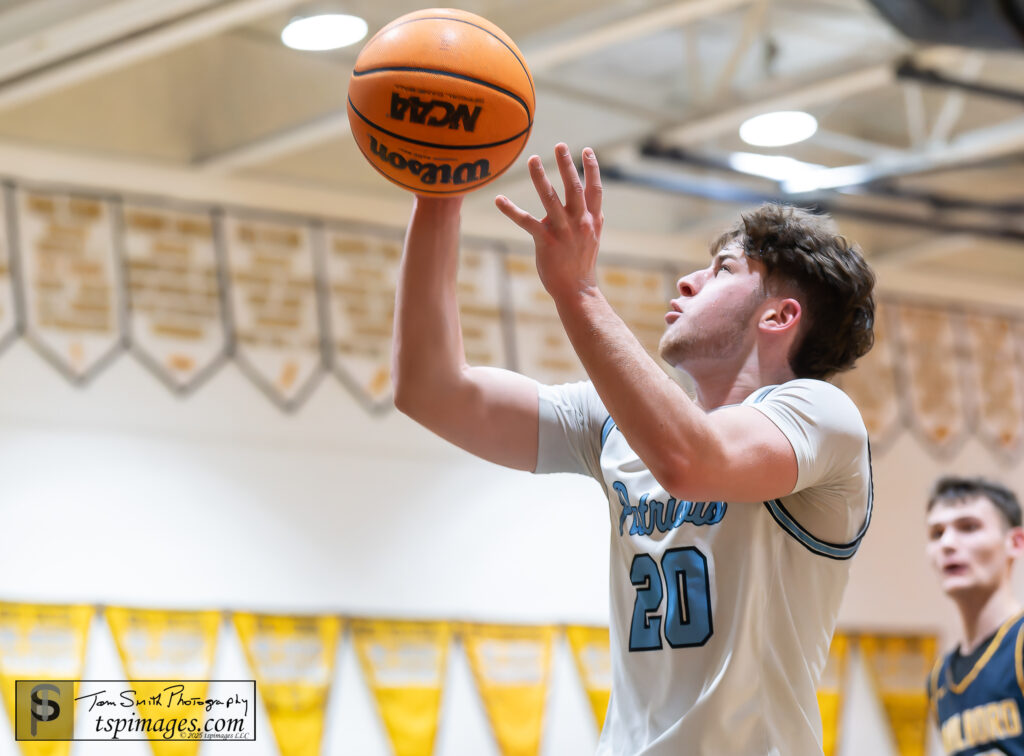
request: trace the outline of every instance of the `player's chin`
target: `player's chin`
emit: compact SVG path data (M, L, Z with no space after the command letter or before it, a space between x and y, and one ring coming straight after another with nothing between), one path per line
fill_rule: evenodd
M972 578L963 575L945 576L941 583L943 591L949 596L954 598L963 595L968 595L978 588L977 582Z

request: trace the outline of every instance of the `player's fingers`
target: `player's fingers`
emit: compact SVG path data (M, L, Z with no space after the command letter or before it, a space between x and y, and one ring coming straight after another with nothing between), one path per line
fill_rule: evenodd
M540 157L535 155L529 159L528 164L530 175L542 204L546 212L549 223L554 227L562 227L566 225L565 209L562 205L556 191L549 180L544 169Z
M555 148L556 162L563 182L565 194L565 208L570 218L578 218L584 210L584 192L577 169L572 160L569 148L565 143L559 143Z
M600 221L603 193L598 162L594 152L590 147L583 149L583 162L585 182L585 196L587 208L596 220Z
M520 227L532 235L542 230L542 223L528 212L524 211L503 195L498 195L495 199L495 204L502 213Z

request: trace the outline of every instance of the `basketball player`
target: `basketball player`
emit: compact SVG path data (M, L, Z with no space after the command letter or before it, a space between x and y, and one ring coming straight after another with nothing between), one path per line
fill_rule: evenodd
M507 370L465 364L456 299L460 200L417 196L406 240L397 293L393 367L396 406L432 431L481 457L512 468L540 472L571 471L596 477L607 494L611 531L610 599L613 688L598 751L599 755L821 756L821 728L815 691L826 657L849 567L870 517L871 487L867 434L858 411L845 393L820 379L849 366L872 345L873 275L861 257L823 220L793 208L765 206L747 215L712 246L710 264L678 280L678 296L668 304L660 352L667 363L689 373L696 385L696 401L667 376L608 305L596 282L595 265L602 225L600 172L593 151L584 150L585 185L581 181L565 144L554 151L566 192L563 205L535 155L528 168L548 216L537 220L501 196L497 208L534 237L537 269L591 381L551 387Z
M962 637L957 647L935 665L929 680L929 696L947 754L987 756L997 754L1024 756L1024 608L1013 592L1011 576L1014 561L1024 553L1024 532L1020 505L1014 493L1001 485L979 478L949 477L938 479L929 498L927 511L928 557L941 582L942 589L956 604L962 620Z

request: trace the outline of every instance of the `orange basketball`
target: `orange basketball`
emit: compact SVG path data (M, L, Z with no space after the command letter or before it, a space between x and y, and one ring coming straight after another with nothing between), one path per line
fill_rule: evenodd
M353 136L363 155L378 172L405 189L422 194L454 195L469 192L495 179L513 163L526 144L532 126L535 102L533 80L523 56L510 38L495 25L472 13L454 9L426 9L407 14L391 22L370 39L359 54L349 83L348 114Z

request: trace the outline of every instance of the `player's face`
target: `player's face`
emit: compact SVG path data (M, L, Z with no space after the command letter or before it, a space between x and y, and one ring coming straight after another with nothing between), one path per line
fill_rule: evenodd
M721 249L708 267L694 272L680 279L677 285L680 296L671 301L671 310L664 316L667 325L659 345L659 353L667 363L680 368L704 359L719 360L726 359L750 346L756 335L756 316L758 308L765 298L762 282L764 264L746 257L738 240Z
M985 497L975 496L962 501L936 502L926 518L928 537L927 554L945 592L951 596L976 591L990 593L1008 579L1012 545L1011 532L999 510Z

